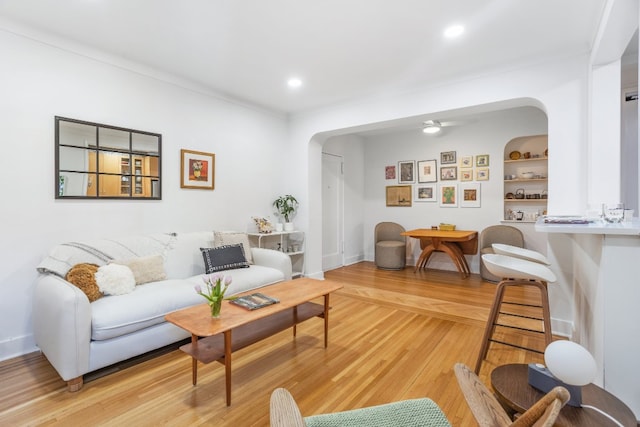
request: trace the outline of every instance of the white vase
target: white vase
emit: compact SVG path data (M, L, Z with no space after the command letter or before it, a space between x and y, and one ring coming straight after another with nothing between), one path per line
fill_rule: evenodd
M281 223L276 223L276 231L278 232L282 232L283 230L283 224Z
M293 231L294 229L294 224L292 222L288 222L284 224L284 231Z

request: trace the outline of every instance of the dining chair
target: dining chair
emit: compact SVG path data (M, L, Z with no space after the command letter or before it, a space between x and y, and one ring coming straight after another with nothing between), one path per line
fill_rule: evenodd
M400 234L406 230L401 225L393 222L382 222L377 224L374 231L375 257L375 263L377 267L382 269L397 270L403 269L406 264L406 238Z

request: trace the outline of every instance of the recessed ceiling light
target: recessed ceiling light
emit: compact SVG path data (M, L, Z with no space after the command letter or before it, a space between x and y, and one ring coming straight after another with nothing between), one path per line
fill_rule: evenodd
M444 32L444 36L448 38L454 38L460 36L464 31L464 27L461 25L453 25L447 28L446 28Z
M298 78L291 78L287 81L287 85L291 88L298 88L302 85L302 81Z

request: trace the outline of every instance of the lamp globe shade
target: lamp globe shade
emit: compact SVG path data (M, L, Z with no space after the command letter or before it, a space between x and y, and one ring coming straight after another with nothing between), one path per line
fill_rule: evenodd
M590 383L595 377L597 372L597 368L595 360L591 354L583 347L576 343L565 340L559 340L553 342L546 347L544 355L545 363L549 371L557 378L563 382L570 385L582 386Z

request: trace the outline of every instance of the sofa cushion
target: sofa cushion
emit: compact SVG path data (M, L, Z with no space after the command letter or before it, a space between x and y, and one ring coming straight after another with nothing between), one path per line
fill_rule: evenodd
M224 246L227 245L242 244L246 260L249 264L253 264L253 261L249 239L247 233L237 232L228 232L214 231L214 247Z
M177 233L176 240L172 246L171 250L167 251L164 261L164 268L168 279L181 279L205 273L201 247L214 247L213 232L190 232L188 233Z
M136 285L143 284L154 281L164 280L166 276L163 265L163 257L160 255L151 255L153 256L131 258L126 260L115 260L110 263L113 264L117 264L129 267L133 273Z
M242 244L236 244L234 245L227 245L211 248L201 248L205 266L205 273L208 274L220 271L250 267L245 256Z
M96 282L101 292L107 295L120 295L132 292L135 286L135 279L132 271L127 266L116 264L109 264L104 266L100 266L95 274Z
M199 275L191 279L179 280L167 280L148 283L140 286L136 286L133 292L123 295L103 297L92 304L92 340L105 340L134 332L165 321L164 316L168 313L186 307L205 302L204 298L195 292L194 285L203 283Z
M93 303L91 307L92 319L92 340L106 340L137 331L164 322L164 316L170 312L194 305L207 302L204 298L196 293L195 286L203 284L202 275L198 275L185 279L174 279L148 283L140 286L136 286L133 292L125 295L103 297ZM253 264L250 268L232 270L224 272L225 277L230 275L233 280L226 294L228 296L255 289L284 280L283 272L273 268Z
M92 302L102 297L103 295L99 288L95 278L95 274L98 270L98 266L94 264L82 263L74 266L67 272L65 279L80 289L88 298L90 302Z

